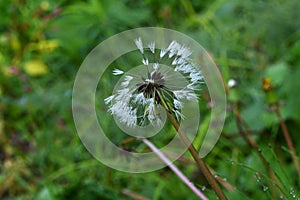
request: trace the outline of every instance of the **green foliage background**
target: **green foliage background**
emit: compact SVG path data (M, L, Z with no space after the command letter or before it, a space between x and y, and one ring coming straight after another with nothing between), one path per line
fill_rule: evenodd
M64 0L40 1L9 0L0 2L0 168L0 199L133 199L124 194L124 188L150 199L197 199L182 182L166 168L158 171L144 174L127 174L110 169L93 159L83 146L76 133L71 112L71 98L73 82L77 71L84 58L98 43L119 32L138 27L156 26L174 29L189 35L205 47L214 58L222 74L225 84L231 79L236 80L237 86L233 89L228 89L228 108L226 122L223 133L217 145L205 160L226 182L236 188L234 191L224 190L229 199L295 199L299 199L300 183L276 115L269 109L268 100L262 88L262 78L267 77L272 81L274 94L278 100L283 120L287 125L295 146L297 155L300 155L300 92L300 11L300 3L296 0L275 0L259 1L215 0L211 1L183 0L160 1L156 0L134 1L104 0L68 1ZM234 104L238 104L244 122L252 133L262 153L282 185L282 190L273 195L269 186L271 182L258 156L239 135L233 108ZM196 176L196 170L191 162L175 161L176 165L192 178ZM194 181L210 199L217 199L214 194L198 176ZM201 106L205 115L199 133L205 133L209 118L204 97ZM110 132L116 133L114 140L121 141L123 136L117 134L118 130L113 127ZM110 127L110 120L100 122L105 126ZM109 87L102 93L109 96ZM204 87L202 95L208 95ZM129 65L125 60L119 62ZM185 154L186 158L190 159L189 154ZM166 130L167 134L172 131Z

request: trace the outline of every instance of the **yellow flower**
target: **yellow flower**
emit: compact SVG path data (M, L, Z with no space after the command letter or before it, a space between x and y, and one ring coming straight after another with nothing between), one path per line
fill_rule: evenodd
M48 69L47 65L43 62L39 60L32 60L27 62L26 62L24 66L24 69L26 73L32 76L37 76L47 74L49 70Z
M58 47L59 44L57 40L53 39L54 40L42 40L37 43L32 43L29 45L29 49L32 50L37 50L43 52L50 52L54 50Z

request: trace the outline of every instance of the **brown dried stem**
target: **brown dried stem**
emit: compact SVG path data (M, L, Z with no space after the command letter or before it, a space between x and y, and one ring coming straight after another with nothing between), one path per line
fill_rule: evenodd
M178 122L175 118L170 112L166 110L166 111L168 118L178 133L182 141L188 148L188 149L195 161L198 166L207 180L211 187L215 192L217 196L218 196L220 200L227 200L227 198L224 194L222 190L214 176L209 169L205 162L199 156L198 152L194 146L190 141L186 135L180 127L179 123Z

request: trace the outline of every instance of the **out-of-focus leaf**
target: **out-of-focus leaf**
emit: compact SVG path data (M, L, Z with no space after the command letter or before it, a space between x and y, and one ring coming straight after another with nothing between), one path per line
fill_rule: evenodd
M299 113L300 109L300 93L297 91L300 91L300 83L299 79L300 75L300 68L299 66L291 69L291 72L286 74L286 76L284 76L284 84L282 84L282 86L279 91L285 102L285 104L281 106L281 109L285 118L291 118L296 120L300 123L300 117Z
M50 190L48 189L50 188L44 188L37 194L36 199L39 200L53 200L55 199Z
M266 77L270 79L272 84L275 86L279 86L283 84L286 80L286 76L289 72L289 70L288 65L284 62L279 62L267 68L266 73Z

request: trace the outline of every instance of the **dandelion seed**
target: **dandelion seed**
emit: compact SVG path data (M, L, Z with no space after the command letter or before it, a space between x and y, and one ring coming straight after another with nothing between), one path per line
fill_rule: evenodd
M149 100L149 105L147 110L146 111L149 115L148 117L151 122L155 121L156 117L154 110L155 105L154 104L154 99L152 98L150 99Z
M197 101L198 97L197 94L193 93L195 92L190 92L188 93L187 94L186 99L189 101Z
M140 37L136 39L135 38L135 43L138 48L143 55L144 53L143 44L141 38Z
M143 94L144 93L140 93L138 94L137 94L134 96L133 103L139 103L143 105L145 105L146 101L146 99Z
M124 73L123 71L118 69L114 69L112 73L114 75L120 75Z
M179 65L187 63L186 62L184 59L180 58L179 57L178 63Z
M194 90L192 91L200 90L200 88L198 84L194 82L191 83L187 85L187 89Z
M150 50L154 55L155 51L155 43L154 42L150 42L152 43L148 44L148 46Z
M196 72L194 73L190 73L191 82L197 82L203 79L203 78L200 72Z
M127 87L128 86L130 82L133 78L132 76L125 76L125 81L121 83L122 88L123 87Z
M166 49L170 52L169 54L169 58L170 58L177 54L180 48L181 48L180 43L179 45L176 41L172 41L168 48Z
M177 52L180 47L180 46L176 41L172 41L168 47L167 49L168 51L172 51Z
M153 68L156 72L158 70L159 64L158 63L154 63L153 66Z
M113 101L114 95L109 96L108 98L104 99L106 105L109 105L107 104L111 103L112 99Z
M146 58L142 60L142 62L144 65L148 65L149 63L149 62L148 58Z
M114 98L118 101L121 101L125 103L126 103L130 100L130 96L131 97L129 88L123 88L125 89L118 90L118 95Z
M167 49L161 49L160 54L160 58L163 58L164 56L168 51Z
M174 99L174 105L176 109L180 109L184 107L183 106L182 102L178 101L179 100Z
M177 120L184 119L185 118L183 114L179 111L177 110L173 110L173 111L175 114L175 116Z
M175 67L175 71L186 73L191 73L193 70L194 72L193 67L191 64L185 63L181 63L183 64L178 65Z
M180 90L176 90L178 91L173 91L174 94L176 98L180 100L181 99L185 98L186 94L186 91Z
M178 55L185 59L185 58L189 57L192 53L189 48L187 48L183 46L180 46L182 47L178 50L177 55Z
M169 58L171 58L177 53L174 51L170 51L169 54Z
M172 65L177 65L178 63L178 58L175 58L172 63Z

